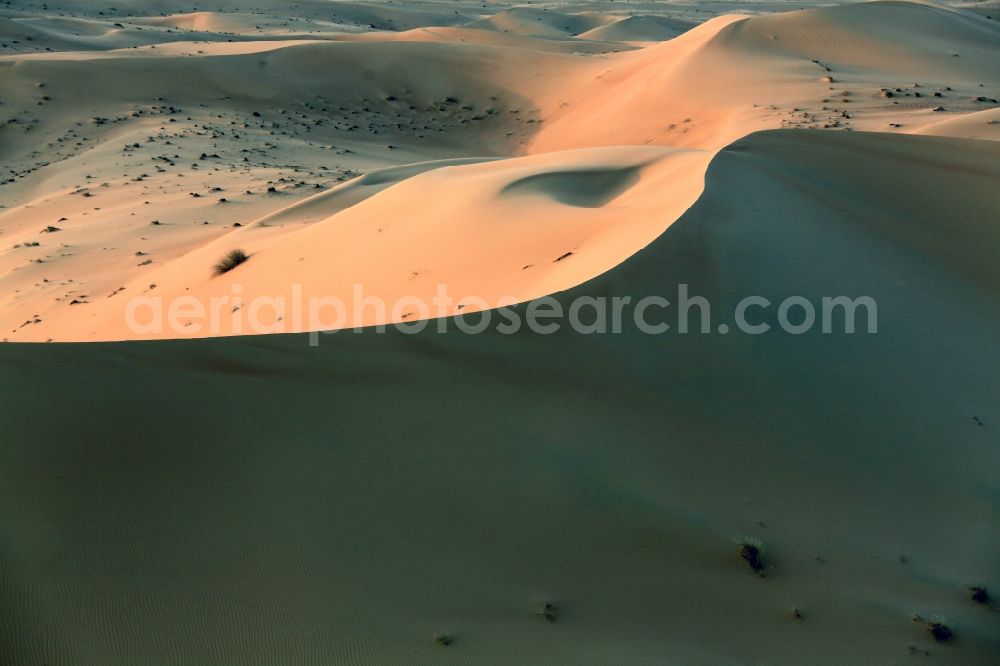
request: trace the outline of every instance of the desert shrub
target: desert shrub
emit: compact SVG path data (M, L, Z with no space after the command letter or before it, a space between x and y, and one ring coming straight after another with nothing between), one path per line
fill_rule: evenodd
M757 539L743 536L739 537L735 540L739 548L739 555L748 565L754 572L762 575L766 567L762 543Z
M954 637L954 633L941 616L936 615L930 619L926 619L918 615L913 618L915 622L923 624L936 642L945 642L949 641Z
M230 251L226 254L213 266L213 270L216 275L220 275L229 272L239 265L247 261L249 256L244 250L236 248Z

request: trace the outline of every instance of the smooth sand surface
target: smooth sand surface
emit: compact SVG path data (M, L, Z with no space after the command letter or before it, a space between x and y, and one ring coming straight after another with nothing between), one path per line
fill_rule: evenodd
M784 131L753 136L721 152L709 169L705 194L670 230L619 267L560 296L661 294L663 284L686 282L720 308L748 291L779 300L791 285L810 298L835 289L872 294L880 303L878 336L644 335L627 325L622 335L537 334L335 333L311 349L304 335L90 345L9 345L0 347L6 400L0 491L4 507L5 653L15 663L546 663L887 663L992 664L999 649L997 614L969 601L965 585L998 586L997 424L997 233L978 215L998 202L989 188L999 150L993 143L917 137ZM738 558L736 539L759 538L771 567L763 579ZM910 617L943 614L957 637L939 645ZM914 177L933 177L941 190L907 197ZM552 625L532 616L545 601L558 608ZM851 214L822 192L850 193ZM438 631L455 639L445 650L430 640ZM884 211L866 201L894 193Z
M1000 372L1000 27L996 3L877 2L815 7L781 2L619 3L326 2L123 0L102 8L87 0L20 1L0 8L0 349L0 664L126 666L254 664L907 664L993 666L1000 660ZM621 333L460 331L407 305L330 322L267 309L253 331L229 315L208 329L192 314L165 328L138 330L126 317L137 298L212 306L223 298L335 297L351 304L356 285L390 303L432 299L440 284L455 298L443 313L523 317L549 295L565 310L594 298L677 297L678 284L711 303L709 333L680 334L676 311L666 311L671 331L651 336L626 315ZM741 334L732 323L735 305L749 294L769 299L871 296L877 304L877 333L846 334L838 314L832 332ZM759 544L767 567L758 576L740 555L741 542ZM212 266L235 247L250 258L222 276ZM947 625L955 635L940 643L915 616ZM993 602L975 603L968 588L989 589ZM774 307L751 319L778 328ZM227 300L222 315L244 312Z

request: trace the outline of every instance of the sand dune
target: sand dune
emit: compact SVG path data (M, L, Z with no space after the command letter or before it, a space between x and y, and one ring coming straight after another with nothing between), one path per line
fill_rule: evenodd
M163 27L175 28L183 30L212 33L237 32L245 29L254 22L253 16L244 16L215 12L195 12L161 17L139 17L130 19L130 23Z
M0 5L0 419L0 664L120 666L386 663L551 664L906 664L994 666L1000 653L997 411L1000 319L1000 14L995 3L641 2L543 2L180 0L21 0ZM780 331L788 297L823 310L834 296L866 300L848 334L846 309L806 331ZM563 310L555 330L510 329L542 307ZM735 314L746 296L758 296L748 318L769 332L744 332ZM590 321L602 307L626 309L607 333ZM705 302L681 317L682 287ZM655 334L634 318L643 301L645 318L670 327ZM308 298L347 305L312 311ZM758 572L745 544L760 546Z
M362 39L368 41L429 41L451 43L458 43L528 49L535 51L547 51L575 55L602 54L633 50L638 47L628 42L573 39L566 39L561 35L553 37L529 36L509 32L497 31L468 27L432 27L396 33L368 32L353 36L339 36L340 39Z
M294 26L312 28L334 25L368 29L395 30L408 30L418 27L433 25L439 26L465 23L483 15L482 7L456 7L453 3L427 2L360 2L329 0L298 0L294 5L238 0L210 0L206 2L192 3L181 0L118 0L111 6L96 10L90 0L59 0L55 2L30 2L21 3L24 9L41 15L43 5L53 11L76 16L97 17L117 21L130 18L144 18L167 19L167 24L181 29L187 25L184 15L199 15L210 21L222 21L224 25L235 25L246 17L257 17L256 26Z
M302 335L103 345L8 345L0 347L6 400L2 428L17 444L0 450L4 572L17 586L3 613L6 655L16 663L101 663L436 662L453 656L471 663L743 663L829 664L922 661L966 665L994 663L997 615L969 601L964 585L996 587L997 503L990 497L997 457L991 413L997 398L995 229L971 222L997 202L979 183L995 181L996 144L936 138L807 132L757 134L721 152L709 168L704 196L667 233L623 265L563 296L656 294L681 281L722 307L743 293L817 296L831 288L878 297L879 335L724 336L577 335L335 334L311 349ZM755 577L740 561L733 541L743 535L760 538L773 565L766 578ZM957 634L953 644L937 644L910 616L943 613ZM553 625L531 617L543 601L559 609ZM445 654L430 640L435 631L454 637ZM51 404L50 377L59 376L58 406ZM891 202L884 216L870 201Z
M581 39L591 39L614 42L639 42L664 41L675 37L692 28L695 24L682 20L653 16L629 16L594 28L578 35Z
M1000 108L992 108L981 111L958 115L919 128L913 133L920 134L998 141L1000 139Z
M506 32L535 37L563 37L580 35L614 20L612 17L591 13L563 13L546 9L538 9L527 7L518 7L504 10L483 19L469 23L468 27Z
M642 143L719 149L751 131L777 127L791 127L893 131L897 125L913 128L942 120L941 115L982 110L1000 86L1000 54L997 49L1000 31L995 22L957 11L912 3L879 2L754 17L727 16L713 19L675 39L595 65L590 82L581 79L573 93L565 92L564 106L546 113L545 127L533 140L531 150L541 152L585 141L591 146Z
M135 294L150 295L168 302L181 296L198 301L208 311L214 302L225 306L225 316L211 336L246 332L247 321L227 316L236 292L245 302L264 297L337 298L349 304L356 285L363 285L365 295L401 306L384 314L370 308L337 324L350 327L402 321L422 313L407 298L430 303L443 285L455 300L443 314L523 301L572 287L616 265L661 234L698 197L709 153L656 148L586 149L468 166L442 167L406 180L345 209L342 197L322 195L264 219L262 224L234 230L172 262L147 268L113 297L62 309L29 328L36 339L116 339L206 336L206 327L200 322L182 321L183 329L131 331L126 313ZM270 308L255 319L270 332L293 332L331 327L337 321L329 311L314 321L305 310L297 321L288 312ZM223 276L214 276L211 267L228 250L239 247L250 253L253 260ZM357 201L361 183L342 186L349 202ZM302 223L327 209L331 215L303 228ZM411 202L420 199L427 203L415 210ZM143 312L141 322L153 321Z
M998 94L996 28L984 18L944 8L903 3L868 4L755 17L721 16L666 42L632 52L574 55L575 45L605 44L572 38L546 39L479 29L429 28L353 36L331 33L318 41L177 42L146 48L32 56L0 70L8 118L1 152L6 163L20 165L5 185L7 209L0 212L9 245L0 262L8 295L0 320L10 340L121 337L120 326L66 325L68 321L121 320L108 295L144 293L151 284L191 288L190 279L170 279L214 262L208 257L243 239L230 229L276 213L307 195L373 170L445 159L557 153L590 146L651 145L714 151L753 131L778 127L881 130L980 138L991 133L990 96ZM491 26L515 20L546 26L618 25L610 15L578 14L571 22L558 12L528 9L502 13ZM204 13L141 19L209 31L228 14ZM287 292L296 274L261 275L257 284ZM685 194L656 225L661 231L692 200ZM249 248L261 253L284 234L273 230ZM455 207L453 224L468 229L472 208ZM462 287L484 284L476 274L448 278ZM541 295L537 286L509 288L512 297ZM88 197L87 226L78 226L80 196ZM619 251L595 270L605 270L629 254ZM572 284L544 281L537 284L562 290ZM438 255L408 261L440 265ZM138 192L149 204L129 210ZM935 77L916 82L914 67ZM439 215L434 199L421 212ZM49 225L59 228L59 235L40 235ZM401 211L411 206L404 197L397 197ZM649 241L640 234L632 252ZM684 182L699 182L696 168ZM475 204L494 210L487 197ZM381 207L377 215L399 215ZM152 237L151 221L162 223ZM326 218L344 208L336 203Z

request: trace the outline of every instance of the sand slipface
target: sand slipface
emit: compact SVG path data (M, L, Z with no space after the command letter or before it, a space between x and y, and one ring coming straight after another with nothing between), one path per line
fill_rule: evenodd
M643 4L307 2L115 3L25 1L0 8L0 380L0 664L98 666L357 663L596 664L996 664L1000 654L998 466L1000 255L1000 36L995 7L883 1L793 10L781 3Z

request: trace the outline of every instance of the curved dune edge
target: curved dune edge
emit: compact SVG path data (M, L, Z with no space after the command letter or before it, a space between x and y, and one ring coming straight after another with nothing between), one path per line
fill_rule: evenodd
M922 135L1000 141L1000 107L954 116L919 128L912 133Z
M82 341L207 337L245 334L287 333L412 321L522 302L574 286L617 265L660 235L700 195L710 152L653 147L620 147L576 150L473 164L468 160L424 163L372 173L262 218L149 271L110 298L57 312L26 330L31 340ZM222 276L213 274L212 266L233 247L245 250L251 259ZM345 319L323 304L327 298L345 304ZM168 310L180 298L188 315L173 319ZM356 302L375 298L386 306L354 310ZM442 288L450 303L437 307Z
M556 297L565 305L577 296L668 296L679 282L707 299L719 319L743 296L871 295L879 304L878 334L647 335L630 325L619 335L435 333L334 334L310 348L307 334L100 344L0 345L1 412L2 565L13 593L0 598L5 655L14 662L127 666L136 663L229 664L307 662L441 663L435 632L455 638L448 654L472 663L771 663L779 666L920 661L993 666L996 654L996 615L968 599L967 584L997 589L996 428L1000 228L983 211L996 210L997 143L931 137L779 131L755 134L720 152L707 170L705 192L669 231L615 269ZM759 539L769 561L765 579L750 573L735 542ZM944 615L956 633L953 643L937 644L912 615ZM546 601L558 608L555 623L539 622L532 614Z
M695 23L682 20L637 15L620 18L587 31L578 35L580 39L630 43L657 42L672 39L695 27Z

